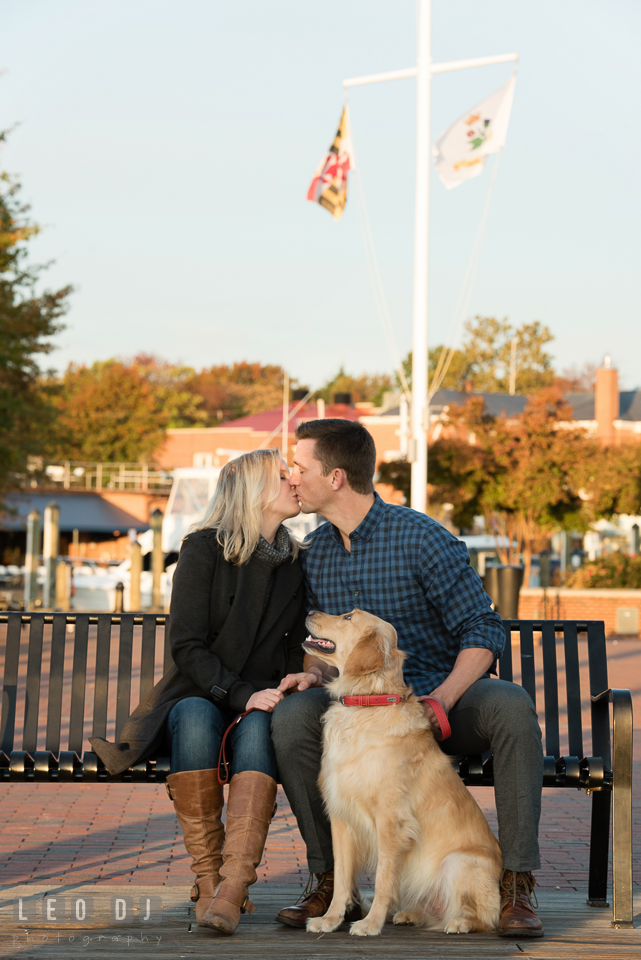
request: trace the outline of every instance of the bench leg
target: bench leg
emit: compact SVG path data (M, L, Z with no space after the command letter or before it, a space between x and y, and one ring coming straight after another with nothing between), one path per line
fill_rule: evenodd
M632 848L632 778L633 722L631 693L627 690L611 689L611 698L613 705L613 913L612 927L633 927Z
M595 791L592 796L592 806L589 874L588 905L595 907L610 907L607 898L608 864L610 825L610 813L611 795L609 790Z

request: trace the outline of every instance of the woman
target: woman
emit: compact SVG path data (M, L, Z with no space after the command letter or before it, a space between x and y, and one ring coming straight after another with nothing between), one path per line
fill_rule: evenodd
M286 675L301 672L305 634L302 572L296 558L299 546L281 523L301 510L289 484L289 471L277 450L258 450L240 456L224 466L204 520L184 539L173 581L169 633L174 666L127 720L118 745L94 737L91 744L113 775L157 751L164 738L171 748L171 773L166 780L196 877L192 894L198 923L228 934L235 932L242 911L254 912L247 890L255 881L275 803L277 770L270 731L271 712L283 696L278 684ZM223 790L216 776L222 733L245 709L254 711L233 728L228 740L232 752L226 835L222 824Z

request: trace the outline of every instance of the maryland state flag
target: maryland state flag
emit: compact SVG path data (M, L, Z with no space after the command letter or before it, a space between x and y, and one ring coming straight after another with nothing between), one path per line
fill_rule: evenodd
M337 221L341 218L346 201L347 191L347 175L349 170L354 168L350 141L348 108L345 106L335 139L327 154L319 164L307 194L307 199L318 203L329 210Z

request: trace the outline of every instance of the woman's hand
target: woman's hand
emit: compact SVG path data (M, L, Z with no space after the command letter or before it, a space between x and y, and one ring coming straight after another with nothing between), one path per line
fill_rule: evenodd
M284 693L288 691L292 692L305 690L311 687L319 686L323 683L320 675L315 671L310 671L293 674L289 674L281 680L278 690Z
M283 700L284 696L280 690L276 689L266 689L254 692L245 705L245 710L257 709L267 712L272 712L279 702Z

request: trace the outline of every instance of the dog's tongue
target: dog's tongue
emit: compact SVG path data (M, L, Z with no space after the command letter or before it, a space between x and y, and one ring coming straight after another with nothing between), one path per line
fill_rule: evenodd
M332 642L323 639L315 638L310 635L307 637L307 641L319 646L326 647L333 647Z

